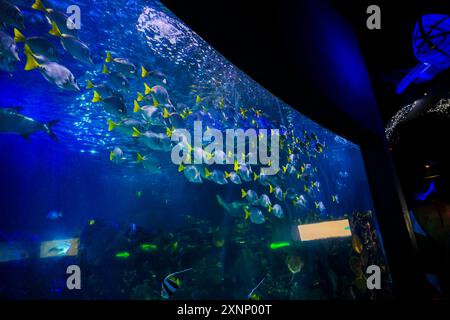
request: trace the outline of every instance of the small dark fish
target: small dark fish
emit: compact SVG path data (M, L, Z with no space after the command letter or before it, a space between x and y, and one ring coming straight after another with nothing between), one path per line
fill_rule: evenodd
M71 19L65 14L51 8L45 8L41 0L36 0L32 6L33 9L40 11L44 13L47 20L50 25L54 22L60 30L62 34L66 34L75 35L76 31L75 25Z
M135 77L137 73L137 69L135 65L126 59L122 58L114 58L112 57L110 52L107 52L105 62L108 63L112 63L117 71L125 75Z
M106 97L110 96L115 95L115 94L114 90L105 84L102 83L97 85L93 84L89 79L87 82L86 89L93 89L99 93L101 97Z
M127 113L127 109L121 97L114 96L110 96L105 98L102 98L98 92L94 90L94 96L92 100L92 102L102 102L104 107L107 112L114 114L123 115Z
M52 220L56 220L62 218L63 215L62 212L58 212L53 210L51 211L47 214L47 219Z
M74 58L82 62L87 64L92 65L93 63L90 53L90 50L88 46L76 37L72 35L68 34L62 34L55 22L52 22L52 29L49 33L55 36L60 38L61 43L64 49Z
M104 64L102 73L104 74L108 74L110 82L113 87L118 90L124 89L128 89L129 85L129 81L128 80L122 73L118 72L112 72L108 69L106 65L105 66Z
M25 42L33 53L44 56L50 61L57 61L58 53L57 55L57 50L52 43L43 37L25 37L18 29L14 29L14 40L16 43L21 42Z
M168 299L173 296L173 295L179 287L180 285L180 280L176 277L175 276L184 272L192 270L192 268L188 268L190 269L187 269L170 274L164 278L162 284L161 297L165 299Z
M0 23L4 23L15 27L23 29L25 28L23 15L18 7L4 0L0 0Z

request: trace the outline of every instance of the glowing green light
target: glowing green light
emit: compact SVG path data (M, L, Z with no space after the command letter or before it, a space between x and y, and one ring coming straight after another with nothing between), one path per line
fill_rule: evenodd
M276 243L271 243L270 246L271 249L274 250L284 247L290 246L290 243L288 242L274 242Z
M130 255L130 253L125 251L121 252L116 253L115 257L117 258L121 258L125 259L129 257Z
M157 250L158 248L156 244L146 243L144 243L140 245L140 248L144 251L146 251Z

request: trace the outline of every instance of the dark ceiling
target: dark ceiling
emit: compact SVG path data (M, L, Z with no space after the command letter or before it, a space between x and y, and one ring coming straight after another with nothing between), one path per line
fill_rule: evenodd
M295 34L289 34L283 27L289 21L305 19L300 13L308 10L304 4L308 0L294 1L281 0L273 1L203 0L180 1L176 0L162 0L164 4L223 55L258 82L283 100L296 107L295 100L290 97L290 86L283 82L288 78L289 64L295 63L295 58L290 54L294 46L309 46L307 41L300 42L288 38ZM449 2L445 0L331 0L327 2L348 22L355 33L366 64L382 118L384 123L407 101L413 98L418 93L413 90L408 91L402 96L397 96L394 92L397 83L416 63L412 50L411 39L414 26L419 17L427 13L450 13ZM381 30L369 30L366 26L367 6L377 4L381 10ZM295 14L291 8L299 9ZM311 38L315 35L311 29ZM301 83L307 88L309 84ZM301 40L315 40L305 38ZM317 120L323 120L313 116Z

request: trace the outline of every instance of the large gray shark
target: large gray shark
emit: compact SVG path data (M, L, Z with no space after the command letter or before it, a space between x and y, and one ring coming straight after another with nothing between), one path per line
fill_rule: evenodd
M57 140L57 137L52 130L52 127L58 123L60 119L53 120L47 123L42 123L35 120L20 113L20 108L0 108L0 133L11 133L20 135L24 138L28 140L29 136L35 133L40 131L44 132L49 135L52 139Z

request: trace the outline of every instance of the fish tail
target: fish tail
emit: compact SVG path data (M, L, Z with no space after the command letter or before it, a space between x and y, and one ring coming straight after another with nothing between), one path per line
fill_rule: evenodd
M164 107L163 118L168 118L170 115L166 107L165 109Z
M112 161L114 157L114 153L111 149L109 157L110 161Z
M103 66L103 68L102 73L105 74L109 74L110 73L105 63Z
M133 132L132 136L134 137L138 137L141 136L141 132L135 127L133 127Z
M211 172L205 167L204 169L205 175L205 177L207 177L211 176Z
M27 59L26 64L24 70L29 71L37 68L41 66L40 65L35 59L31 50L27 44L25 44L24 51L26 55Z
M253 179L255 182L258 178L258 176L254 171L253 176L254 176Z
M135 99L139 102L143 100L144 98L144 97L141 92L137 92L137 99Z
M244 209L245 216L245 220L247 220L250 216L250 212L246 209Z
M144 159L140 153L138 151L137 156L137 162L139 163L143 161Z
M54 21L52 21L52 27L50 31L48 32L49 34L57 37L61 37L61 33L59 29Z
M183 164L181 162L178 168L178 172L180 172L184 171L185 168Z
M133 112L135 112L135 113L139 111L140 109L141 111L141 109L138 102L135 100L134 101L134 105Z
M144 78L147 76L148 76L148 72L143 65L141 68L141 77Z
M242 188L241 191L241 197L244 198L245 198L247 194L245 190Z
M57 141L58 139L58 138L54 132L52 128L57 124L59 123L60 119L54 119L45 124L46 133L54 140Z
M172 137L174 128L172 126L172 129L168 127L166 127L166 134L168 137Z
M239 165L237 160L235 160L234 163L234 171L236 171L236 173L239 169Z
M112 62L112 57L110 52L106 52L106 55L105 62L108 63Z
M36 0L32 6L32 8L36 10L45 11L46 9L43 4L41 0Z
M94 87L94 84L89 80L87 80L87 82L86 89L90 89Z
M226 171L224 171L224 173L226 178L230 178L231 176L231 174Z
M152 90L153 89L149 87L147 83L144 83L145 92L144 90L145 95L148 95Z
M108 119L108 131L112 131L118 124L113 121L114 120Z
M98 102L102 101L102 98L99 93L95 90L94 91L94 95L92 101L92 102L96 103L94 102Z
M26 37L16 28L14 28L14 40L16 43L20 42L24 42L26 41Z

